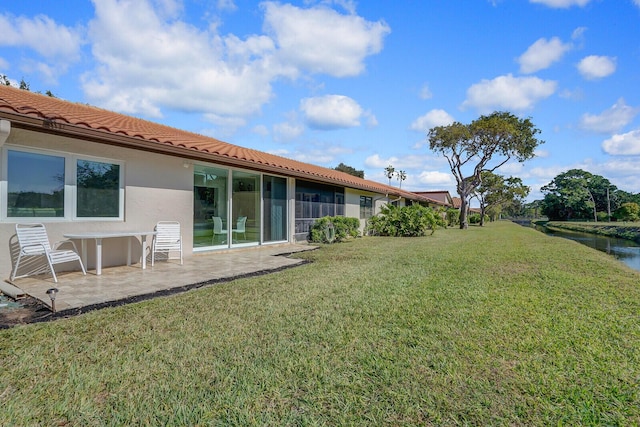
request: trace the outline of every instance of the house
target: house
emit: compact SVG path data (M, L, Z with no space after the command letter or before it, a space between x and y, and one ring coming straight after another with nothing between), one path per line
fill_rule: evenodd
M425 191L415 192L415 194L431 199L435 205L447 208L451 207L455 207L459 208L459 203L458 206L454 206L454 200L451 196L449 191Z
M246 148L209 137L78 103L74 103L6 86L0 86L0 238L4 243L0 249L0 276L9 277L15 255L15 223L38 222L44 223L52 241L62 240L64 234L100 231L150 230L159 220L175 220L181 223L185 256L206 252L305 240L310 226L317 217L338 215L359 218L363 228L367 218L376 213L383 204L391 201L401 205L413 203L432 204L431 198L330 169ZM124 238L105 241L103 266L124 265L129 242ZM88 252L88 268L93 263Z

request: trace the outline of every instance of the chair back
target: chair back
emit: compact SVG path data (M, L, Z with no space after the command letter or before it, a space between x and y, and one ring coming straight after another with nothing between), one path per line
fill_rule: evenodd
M236 231L239 232L244 232L247 219L246 215L242 217L239 217L237 221L237 226Z
M156 233L156 239L158 243L173 243L177 242L181 240L181 232L180 223L176 221L161 221L157 223L155 229Z
M213 229L215 234L222 234L222 220L220 217L214 216L213 219L214 228Z
M16 224L16 233L21 252L25 254L39 254L51 251L51 247L45 226L42 224Z

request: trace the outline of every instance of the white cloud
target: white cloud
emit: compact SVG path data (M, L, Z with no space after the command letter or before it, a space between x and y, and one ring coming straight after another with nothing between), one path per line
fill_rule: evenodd
M527 49L518 59L520 66L520 71L526 74L533 73L540 70L548 68L551 64L560 60L564 54L572 48L571 43L563 43L558 37L554 37L549 40L544 38L540 38Z
M293 122L281 122L283 123L278 123L273 126L273 134L274 140L278 142L289 141L294 139L298 137L304 133L304 126L299 123Z
M344 15L325 7L316 7L308 9L302 9L289 4L282 5L274 2L266 2L261 4L265 11L265 21L264 26L268 34L272 34L279 50L279 57L282 62L316 73L322 73L337 77L356 76L365 69L364 60L367 56L378 53L382 50L384 37L390 33L390 29L384 21L370 22L354 14Z
M17 47L27 47L34 50L44 57L49 58L66 58L72 60L78 60L82 38L80 30L59 25L49 17L40 14L32 19L24 17L14 17L5 14L0 16L0 46Z
M605 152L612 155L640 155L640 129L639 129L623 134L617 134L606 140L602 143L602 147Z
M483 79L480 83L473 84L467 91L467 99L462 103L462 108L472 107L484 112L489 112L494 109L500 109L515 110L519 111L531 109L535 103L552 95L555 91L557 86L557 82L549 80L545 80L535 77L514 77L510 74L497 77L492 80Z
M233 34L221 35L215 25L202 29L176 18L181 10L176 0L139 0L134 2L118 0L95 0L95 18L89 23L89 34L96 67L83 75L83 88L89 101L99 106L129 114L141 114L156 118L161 117L163 108L204 114L218 119L245 117L259 113L263 105L273 98L272 81L282 78L294 79L306 72L323 72L336 76L352 76L364 71L366 57L379 51L388 29L385 23L367 21L356 15L343 15L327 7L301 8L269 2L263 4L264 26L278 41L266 35L250 35L242 39ZM229 0L216 3L220 9L230 10L236 5ZM312 32L314 40L307 38ZM350 5L346 0L341 6ZM336 23L327 27L326 22Z
M277 72L267 66L275 47L268 37L253 36L242 42L234 36L223 38L179 21L163 22L148 1L125 2L109 1L96 1L96 17L89 25L94 57L99 65L83 77L83 87L88 98L101 106L130 114L140 113L155 117L161 117L161 107L167 107L182 111L210 113L219 116L242 116L254 113L272 97L270 81Z
M384 168L391 164L397 163L398 159L397 157L390 157L386 159L381 158L379 154L375 154L370 156L365 159L365 166L372 168Z
M549 151L541 149L536 149L534 152L535 157L540 158L548 158L550 155Z
M531 3L536 3L545 5L552 8L568 8L572 6L578 6L582 7L588 4L592 0L530 0Z
M627 105L624 99L620 98L613 106L598 115L594 115L586 113L581 117L580 125L582 128L587 130L602 133L612 133L618 131L630 123L631 123L640 110L639 108L635 108Z
M320 97L308 98L303 99L300 104L300 110L304 113L306 122L311 128L327 130L334 129L356 127L360 125L360 119L363 114L363 110L357 102L351 98L340 95L328 95Z
M264 125L256 125L251 131L252 133L265 137L269 135L269 131L267 127Z
M270 151L270 153L279 155L287 158L318 165L325 165L328 167L335 167L340 160L337 159L343 159L346 154L350 154L352 150L348 148L339 146L331 145L324 143L317 143L310 145L306 144L295 151L291 151L282 149Z
M420 99L427 100L427 99L431 99L433 95L430 89L428 84L425 83L421 89L419 95Z
M633 0L633 2L634 2L636 6L640 7L640 0Z
M235 0L217 0L216 6L219 10L231 12L237 10L237 7L234 1Z
M616 71L616 58L614 57L592 55L584 58L578 63L577 68L583 77L588 80L594 80L609 76Z
M25 65L29 68L39 70L48 80L53 81L67 70L70 64L77 62L80 58L80 52L83 41L83 33L81 28L72 28L60 25L45 15L39 15L33 18L17 17L7 14L0 14L0 46L21 48L26 47L33 50L43 57L43 61Z
M580 41L584 38L584 34L587 30L587 27L577 27L572 33L572 37L571 35L572 40L576 41Z
M419 132L426 133L432 128L436 126L446 126L454 122L454 118L449 114L445 111L441 109L434 109L421 116L418 118L410 125L410 129Z
M445 173L438 171L424 171L419 174L418 178L418 182L422 184L431 185L449 185L454 184L453 177L451 173Z
M429 162L429 157L422 155L408 155L401 157L392 156L387 158L382 158L378 153L365 158L365 164L367 167L382 170L391 164L396 170L401 169L419 169L423 168L425 164Z

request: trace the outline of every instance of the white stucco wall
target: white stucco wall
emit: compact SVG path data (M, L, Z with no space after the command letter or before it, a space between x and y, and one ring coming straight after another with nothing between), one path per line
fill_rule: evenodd
M62 234L70 232L97 231L152 230L158 220L180 220L184 240L183 245L186 256L192 252L193 204L193 167L184 168L182 159L145 152L13 128L2 150L3 157L8 148L26 147L53 150L52 154L59 153L68 153L124 162L124 173L125 199L123 220L73 220L69 218L59 218L5 219L0 224L0 239L3 243L0 247L0 281L9 278L12 266L9 246L10 240L15 233L15 222L41 222L45 224L50 240L54 242L64 239ZM127 254L127 239L104 239L103 244L103 266L125 264ZM95 242L88 242L88 268L93 268ZM137 243L132 248L134 254L139 253L141 244ZM0 175L6 181L6 171L0 165ZM150 245L150 237L146 241Z
M382 194L364 191L346 188L345 193L345 216L350 217L359 218L360 220L360 230L362 233L366 224L366 219L361 219L360 218L360 196L365 196L372 197L373 203L373 213L376 214L380 212L380 207L387 203L388 199Z

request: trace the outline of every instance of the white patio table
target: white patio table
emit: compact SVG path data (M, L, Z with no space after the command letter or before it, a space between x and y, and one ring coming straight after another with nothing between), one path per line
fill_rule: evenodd
M140 236L141 242L141 265L142 269L146 269L146 258L145 254L146 244L146 237L155 235L156 231L107 231L103 232L91 232L69 233L64 234L64 238L81 241L81 256L86 266L87 257L86 240L91 239L95 239L96 245L96 275L102 275L102 240L106 238L116 238L129 237L128 244L127 265L131 266L131 252L132 254L131 238Z

